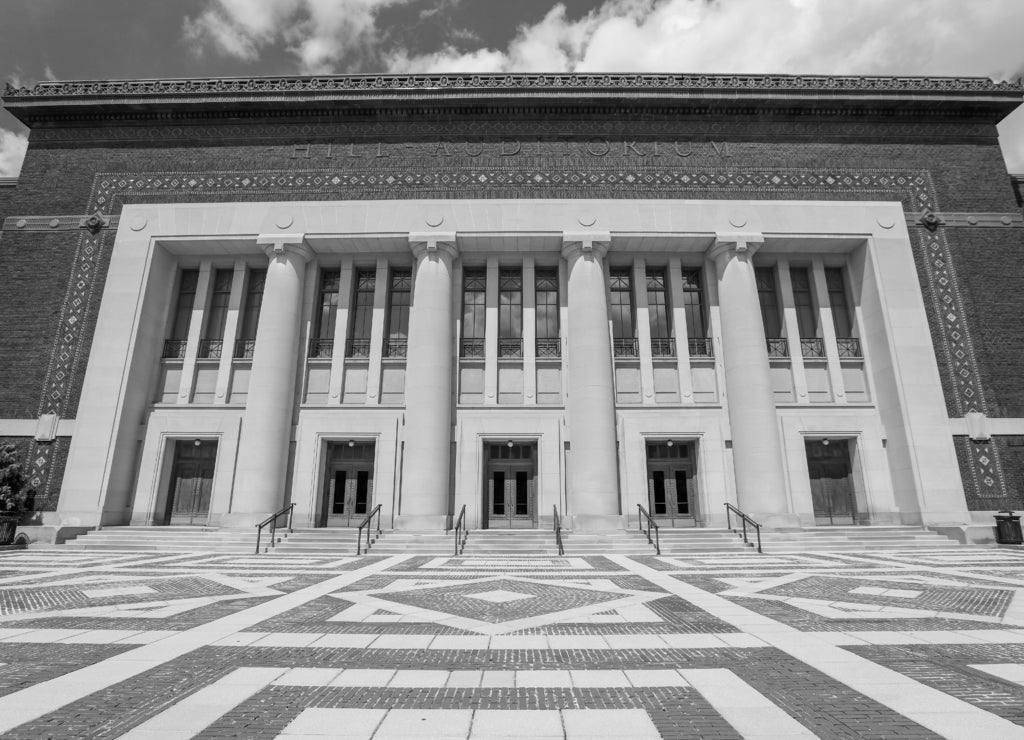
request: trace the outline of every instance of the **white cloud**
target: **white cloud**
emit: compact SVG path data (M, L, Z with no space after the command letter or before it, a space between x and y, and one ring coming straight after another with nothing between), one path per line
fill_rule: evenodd
M210 50L246 61L256 61L264 47L280 43L297 59L301 72L307 74L325 74L338 71L341 66L358 64L374 46L377 40L376 14L387 6L405 3L410 0L208 0L200 15L185 18L183 28L184 37L198 54Z
M19 174L28 144L28 135L16 133L5 129L0 129L0 177L15 177Z

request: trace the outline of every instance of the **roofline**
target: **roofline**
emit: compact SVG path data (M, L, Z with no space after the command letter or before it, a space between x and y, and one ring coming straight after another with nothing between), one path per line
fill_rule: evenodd
M18 177L0 177L0 188L9 187L16 187L18 183Z
M154 110L173 105L173 111L238 109L278 102L301 107L347 104L368 107L406 103L443 105L509 103L578 105L600 103L623 103L679 106L702 105L812 105L833 108L894 105L954 108L958 105L1005 115L1024 101L1024 84L1020 81L997 82L985 77L898 77L790 75L605 74L459 74L186 78L125 80L43 81L30 88L7 85L3 99L6 108L19 118L97 112Z

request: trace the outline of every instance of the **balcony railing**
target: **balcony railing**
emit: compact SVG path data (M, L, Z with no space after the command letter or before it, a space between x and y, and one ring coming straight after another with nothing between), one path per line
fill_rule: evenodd
M536 341L536 355L538 359L551 358L558 358L561 356L560 347L560 339L556 338L538 338Z
M178 340L171 339L165 340L162 355L162 359L180 359L184 358L187 344L187 340Z
M651 338L651 346L652 356L657 357L674 357L676 354L676 343L674 338Z
M856 358L858 359L863 357L861 346L859 338L837 338L838 355L842 359Z
M221 359L223 348L223 340L204 339L199 341L198 352L198 357L202 359Z
M253 356L256 343L254 339L240 339L235 341L234 352L234 358L241 359L251 359Z
M826 358L823 338L800 338L801 355L806 358Z
M522 339L512 338L510 339L498 339L498 358L523 358L523 346Z
M713 357L713 342L711 338L707 337L699 338L688 338L688 347L689 355L695 357Z
M614 357L639 357L639 344L637 338L622 338L613 340Z
M767 349L769 358L789 358L788 340L784 338L769 338L766 340L767 344Z
M485 340L482 338L461 339L460 356L464 358L485 358Z
M310 340L309 349L309 359L327 358L328 359L332 357L334 344L333 340L329 339L324 339L314 338Z
M407 357L407 349L408 343L406 339L385 339L382 355L386 358L403 358Z
M345 356L348 358L357 358L364 359L369 357L370 353L370 339L365 339L349 338L346 343L346 351Z

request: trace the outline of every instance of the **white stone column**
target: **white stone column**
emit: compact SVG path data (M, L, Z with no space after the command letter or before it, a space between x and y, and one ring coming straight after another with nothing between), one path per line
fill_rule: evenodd
M671 299L674 333L676 341L676 353L681 402L685 404L690 404L694 402L687 329L686 312L684 306L684 294L682 282L682 272L681 259L676 256L669 258L668 283Z
M232 287L229 299L229 304L222 341L222 345L214 403L219 404L226 404L229 397L235 341L241 327L242 315L241 309L246 287L246 264L244 260L236 260L233 269Z
M602 262L610 243L610 234L565 234L562 253L568 264L568 363L569 374L567 408L570 432L569 478L567 507L576 527L601 529L621 527L616 447L614 392L606 283Z
M452 373L454 348L453 321L453 260L458 255L454 234L410 234L410 246L416 259L410 315L405 399L406 403L401 500L401 508L395 524L402 528L443 528L448 511L452 397Z
M819 314L819 323L828 365L829 380L833 391L833 402L843 404L848 403L845 392L845 384L842 373L842 367L838 352L838 346L832 308L827 287L825 268L821 258L817 258L812 261L811 277Z
M282 507L286 500L285 487L296 385L304 282L307 263L314 254L305 243L303 234L270 234L257 237L257 243L264 248L269 258L264 294L256 338L246 409L243 417L237 464L237 474L230 513L221 519L224 526L251 526Z
M732 439L738 508L768 527L797 525L797 517L790 513L778 425L765 338L752 261L753 255L763 242L762 234L738 234L719 234L709 255L716 263L722 330L721 337L727 402Z
M646 261L641 257L636 257L633 262L632 270L634 293L636 337L638 342L638 357L640 365L641 389L642 404L653 405L655 401L653 355L651 343L650 318L647 291Z
M485 351L484 398L483 403L489 405L498 404L498 384L499 306L499 265L497 257L487 257L486 272L485 317Z
M201 261L186 344L186 350L183 362L177 404L190 404L194 386L199 344L203 333L204 319L211 290L212 274L212 263L209 259Z
M373 306L371 324L371 334L367 380L367 405L378 405L380 401L383 347L387 309L387 297L389 293L389 264L387 258L379 257L376 264L374 301Z
M537 401L536 396L536 325L535 264L532 256L524 256L522 268L523 284L523 305L522 328L524 405L535 405Z

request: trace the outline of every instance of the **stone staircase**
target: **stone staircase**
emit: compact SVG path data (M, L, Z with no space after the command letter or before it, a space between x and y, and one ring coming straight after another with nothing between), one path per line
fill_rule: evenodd
M762 532L762 545L765 552L775 553L814 552L863 552L873 550L895 550L925 548L943 548L960 547L959 542L922 527L914 526L897 526L869 525L865 526L825 526L792 531L780 531Z
M103 551L108 550L166 552L208 552L242 554L255 554L256 535L254 530L232 530L195 526L109 526L99 530L93 530L68 541L61 547L71 550Z

